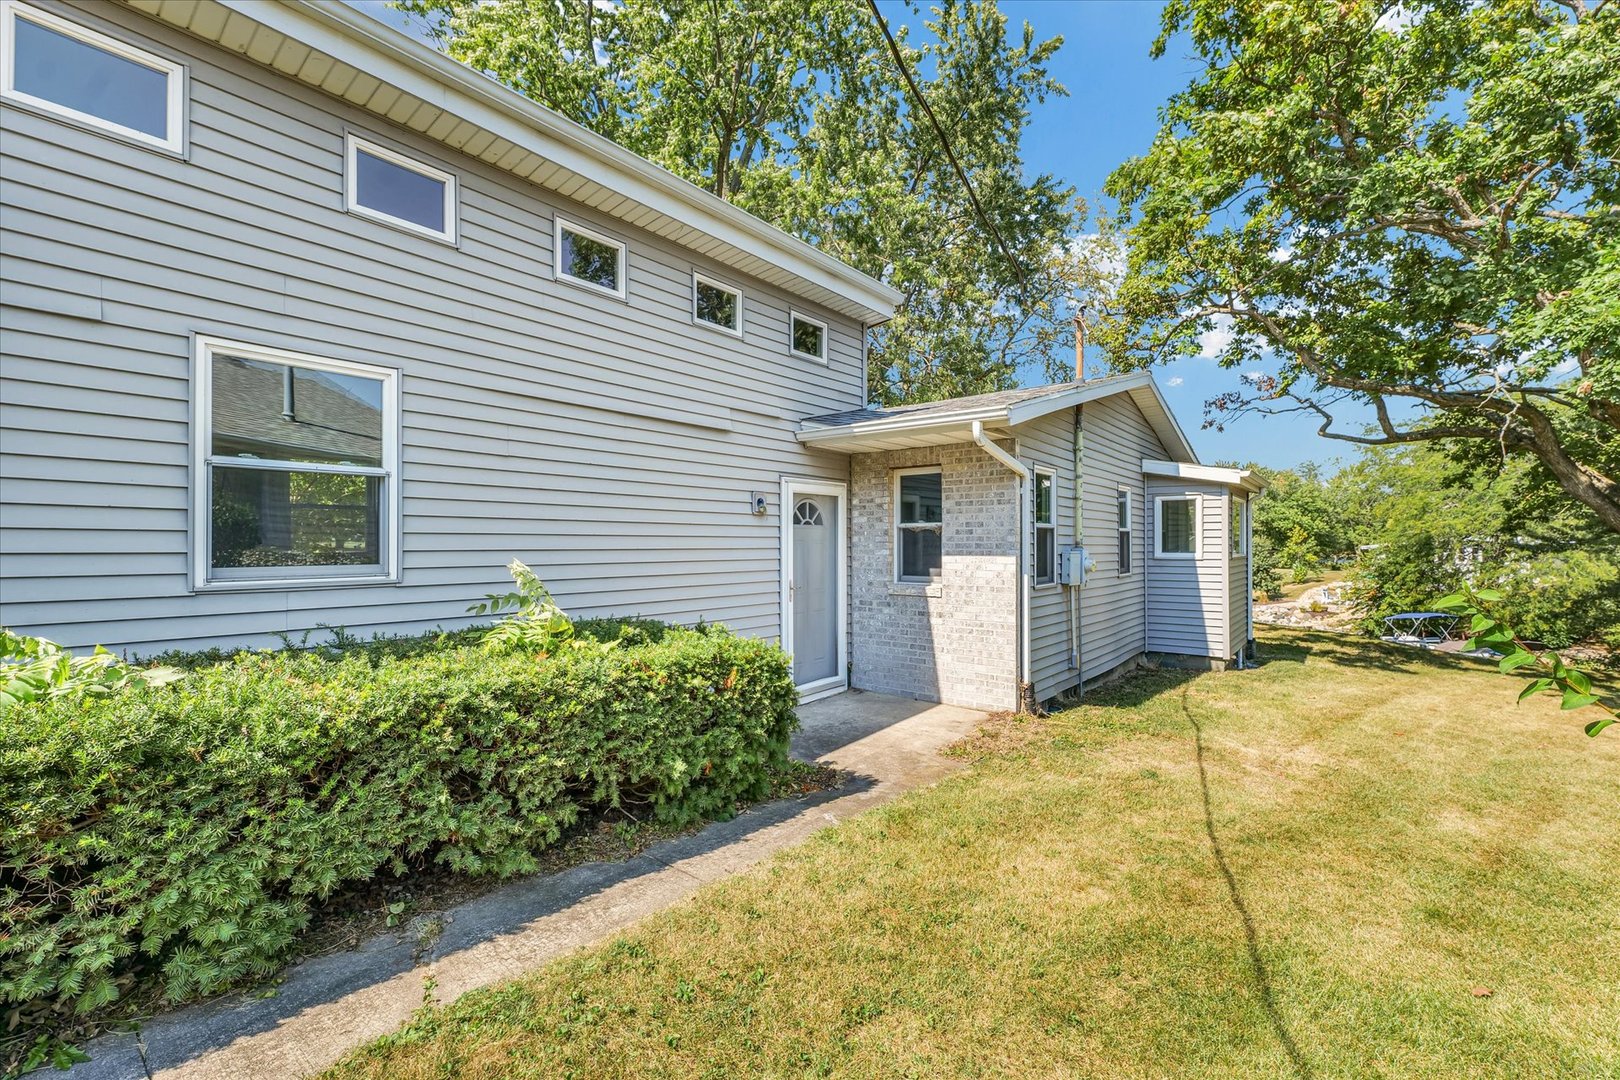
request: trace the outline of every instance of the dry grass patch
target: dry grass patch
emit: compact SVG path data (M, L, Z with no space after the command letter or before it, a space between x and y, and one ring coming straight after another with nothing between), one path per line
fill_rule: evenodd
M1512 706L1513 683L1469 661L1285 630L1263 638L1264 667L1217 674L1142 673L1034 726L1003 719L967 751L977 762L969 772L820 834L758 871L727 881L604 946L420 1017L407 1031L352 1056L332 1077L1278 1077L1607 1077L1620 1074L1619 851L1612 822L1620 739L1591 739L1547 702Z

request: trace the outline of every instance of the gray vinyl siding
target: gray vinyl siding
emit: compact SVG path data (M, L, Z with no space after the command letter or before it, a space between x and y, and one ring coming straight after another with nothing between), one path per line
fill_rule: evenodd
M792 436L799 417L859 406L865 393L860 326L581 207L112 4L87 12L52 3L40 5L189 66L188 156L160 154L9 103L0 107L0 330L5 371L0 391L0 623L77 646L100 642L137 651L215 643L265 644L324 622L360 633L462 624L468 602L505 584L504 564L515 556L533 565L571 612L720 620L749 635L779 635L779 479L784 475L847 481L848 457L804 450ZM190 592L190 361L195 334L401 369L402 582L394 585ZM424 239L343 211L343 146L349 130L456 173L459 183L459 245ZM552 219L556 212L627 242L628 302L552 279ZM691 323L690 292L693 267L745 289L744 340ZM829 323L829 365L790 357L786 343L790 305ZM769 514L749 513L750 492L767 494Z
M1227 545L1227 491L1220 486L1149 478L1146 487L1147 529L1157 529L1156 500L1161 497L1201 496L1201 552L1198 559L1154 557L1153 531L1146 536L1147 651L1219 658L1228 657L1230 600L1228 577L1232 563Z
M1030 629L1031 677L1036 701L1046 701L1074 685L1076 678L1071 662L1070 589L1055 583L1032 586ZM1055 545L1058 551L1075 543L1074 469L1073 460L1074 413L1071 408L1016 427L1020 459L1028 468L1050 469L1055 475ZM1034 519L1031 505L1025 525L1025 537L1032 576L1034 569Z
M1017 427L1021 458L1027 465L1053 468L1057 474L1058 549L1080 542L1096 565L1080 592L1079 671L1073 665L1074 635L1067 589L1059 585L1035 586L1031 610L1031 668L1036 700L1044 701L1074 687L1081 678L1093 679L1142 653L1147 646L1143 539L1144 505L1143 459L1161 459L1166 451L1130 397L1118 394L1083 406L1083 535L1075 530L1074 437L1075 411L1067 410ZM1132 571L1124 576L1119 573L1116 498L1120 487L1132 492ZM1033 546L1032 518L1025 541Z
M1164 458L1167 452L1136 405L1127 396L1118 395L1083 406L1084 544L1095 563L1082 595L1082 675L1087 680L1101 676L1148 649L1146 617L1147 561L1152 549L1148 537L1142 460ZM1130 574L1119 573L1116 506L1117 491L1122 487L1132 492L1132 562Z

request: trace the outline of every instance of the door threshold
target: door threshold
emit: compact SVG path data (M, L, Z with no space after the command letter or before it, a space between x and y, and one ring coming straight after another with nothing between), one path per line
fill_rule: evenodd
M846 681L840 681L832 685L809 684L805 687L799 689L799 704L803 705L847 691L848 685Z

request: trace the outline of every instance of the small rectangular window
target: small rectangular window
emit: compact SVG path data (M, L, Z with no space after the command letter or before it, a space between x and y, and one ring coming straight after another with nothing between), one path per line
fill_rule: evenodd
M397 517L397 373L391 370L199 338L197 415L199 419L197 535L199 585L389 577L397 564L392 551Z
M1247 502L1234 495L1229 497L1230 511L1229 529L1230 533L1230 554L1234 557L1241 557L1247 553L1246 521L1247 515Z
M1127 575L1132 572L1133 521L1131 498L1131 492L1126 489L1119 489L1116 494L1116 504L1118 551L1118 574Z
M183 148L184 72L183 66L58 16L7 0L0 9L0 95L147 145L179 154Z
M455 176L351 135L346 139L346 206L352 212L423 235L453 243L456 238L457 197Z
M696 322L710 325L738 336L742 335L742 294L741 290L693 272L693 317Z
M827 344L828 328L826 323L809 318L796 312L790 312L790 348L794 354L818 360L827 363Z
M1034 474L1033 522L1034 528L1035 558L1034 574L1036 584L1050 584L1056 581L1056 569L1055 474L1049 471L1036 470Z
M625 299L625 245L609 237L566 221L559 217L556 221L556 274L559 279L602 291Z
M1163 557L1197 558L1200 553L1200 512L1201 500L1196 495L1156 498L1157 523L1155 556Z
M938 469L898 470L895 475L894 492L896 515L896 576L901 582L932 582L940 579L942 564L942 527L943 519L942 474Z

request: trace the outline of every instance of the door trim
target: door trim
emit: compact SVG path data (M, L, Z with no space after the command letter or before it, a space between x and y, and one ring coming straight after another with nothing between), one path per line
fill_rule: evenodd
M793 563L792 510L800 494L836 496L839 500L840 512L836 558L837 572L836 589L838 673L833 677L798 685L801 703L846 690L848 685L848 545L850 530L849 486L845 482L783 476L779 508L780 534L780 610L782 647L791 657L794 613L792 592L790 588Z

